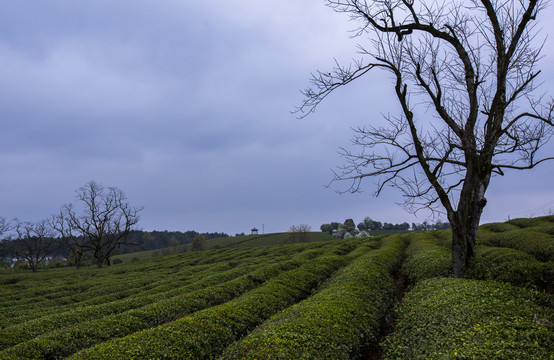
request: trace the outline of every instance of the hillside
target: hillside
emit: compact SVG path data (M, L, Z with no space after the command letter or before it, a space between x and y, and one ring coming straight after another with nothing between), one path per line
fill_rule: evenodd
M78 271L71 268L48 269L36 273L8 270L0 270L0 359L143 359L148 358L213 359L416 359L484 358L499 359L551 359L554 343L554 216L483 225L479 231L479 255L474 271L465 279L451 279L449 231L427 231L360 239L330 240L281 245L282 234L208 240L208 250L155 257L149 256L101 269L85 268Z

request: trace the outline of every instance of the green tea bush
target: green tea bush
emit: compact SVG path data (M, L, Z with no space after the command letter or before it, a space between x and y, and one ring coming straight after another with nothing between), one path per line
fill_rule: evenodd
M252 270L252 267L237 268L220 272L204 278L200 278L196 282L164 292L160 292L148 295L148 294L118 301L108 302L104 304L80 308L70 311L58 313L48 316L43 317L5 328L0 330L0 350L29 340L41 334L52 333L57 330L65 328L78 323L85 323L89 321L93 321L97 324L104 320L98 320L106 316L112 316L108 319L113 320L116 314L132 310L138 308L142 309L134 312L130 312L122 316L135 316L142 311L148 312L148 305L162 300L164 303L177 302L179 297L192 291L219 284L229 281L243 275ZM169 316L158 313L159 318ZM155 304L152 307L158 308Z
M394 283L390 275L401 259L403 243L398 236L390 236L384 240L381 248L358 258L337 273L322 290L309 298L277 314L242 340L233 344L221 355L220 359L339 359L364 358L363 350L368 343L376 341L384 316L394 297Z
M248 274L227 282L177 296L169 299L159 301L141 308L131 310L118 314L106 316L98 319L80 322L72 327L64 328L36 337L31 333L33 339L8 348L0 353L0 359L11 359L24 358L28 359L61 358L79 350L110 339L127 335L137 331L165 323L199 310L208 307L223 303L253 288L284 271L292 269L299 265L294 262L283 262L260 267ZM14 338L7 333L7 339Z
M507 224L511 224L516 226L520 228L526 228L536 226L552 225L553 222L554 224L554 215L539 217L531 218L518 218L507 221Z
M552 359L554 346L554 310L543 303L548 302L551 307L553 300L552 295L541 294L498 282L447 278L434 278L418 283L404 298L397 312L397 321L395 330L384 343L385 359L538 359Z
M537 261L534 257L524 252L515 249L494 247L479 247L475 267L470 276L477 279L484 279L495 280L509 283L514 285L552 292L554 284L554 262L549 262L545 263Z
M408 237L409 241L409 245L406 250L406 257L402 269L403 274L411 284L433 277L437 277L448 276L452 274L452 255L451 250L447 247L439 244L430 233L425 232L410 234Z
M532 255L538 260L543 261L554 261L554 237L547 234L526 229L517 230L499 233L479 233L477 240L478 244L483 245L499 247L508 247L523 251Z
M125 337L106 342L82 351L71 357L73 359L120 359L175 358L186 359L213 358L222 352L229 344L243 336L270 316L280 310L307 296L334 272L346 264L346 257L337 255L326 255L307 262L296 269L283 273L259 287L229 302L203 310L170 323Z
M520 228L514 224L507 223L503 222L505 223L491 223L485 224L480 226L480 228L494 233L510 231L516 230Z

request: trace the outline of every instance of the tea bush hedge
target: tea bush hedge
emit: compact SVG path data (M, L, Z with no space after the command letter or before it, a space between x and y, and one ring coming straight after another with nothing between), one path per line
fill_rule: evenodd
M552 359L554 346L554 299L550 295L491 281L445 278L435 278L426 280L416 285L404 298L397 312L397 320L395 332L385 341L385 359L528 359Z
M475 267L470 276L477 279L484 279L495 280L509 283L513 285L521 286L543 291L552 292L554 285L554 262L539 262L532 256L524 252L517 250L508 248L488 247L479 247Z
M359 357L363 358L363 351L370 342L376 342L385 313L393 300L395 286L390 274L400 263L403 243L398 236L392 236L385 239L381 248L358 258L337 273L322 290L309 298L284 310L273 317L242 340L231 345L220 358L225 359L347 359Z
M71 354L79 350L110 339L124 336L134 332L164 323L199 310L225 302L253 288L284 271L297 267L298 263L290 261L260 267L248 274L230 281L161 301L136 309L113 315L103 317L96 320L83 321L71 327L65 328L39 336L6 349L0 352L0 359L18 359L25 358L29 359L60 358Z
M493 233L481 232L478 234L477 243L481 245L500 247L507 247L512 248L526 252L534 256L537 260L544 261L554 261L554 237L544 233L530 230L528 229L521 229L517 230L498 233Z
M402 269L402 273L412 285L413 284L428 278L435 277L448 276L452 274L452 255L451 250L447 247L439 244L429 232L422 232L408 235L407 237L409 244L406 250L406 257Z
M334 272L346 263L347 257L336 255L326 255L309 261L296 269L283 273L259 287L229 302L203 310L173 322L118 339L108 341L75 354L71 359L127 359L172 358L178 359L213 358L222 352L229 344L243 336L274 313L307 296Z

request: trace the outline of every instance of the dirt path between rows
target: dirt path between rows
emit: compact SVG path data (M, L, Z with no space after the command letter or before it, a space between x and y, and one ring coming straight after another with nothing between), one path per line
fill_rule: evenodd
M394 305L399 304L404 296L406 288L406 283L400 269L398 269L393 273L393 277L395 285L395 301L386 313L383 325L377 341L369 345L367 352L366 360L381 360L383 357L383 350L380 345L391 332L394 331L395 325L395 319L393 311Z

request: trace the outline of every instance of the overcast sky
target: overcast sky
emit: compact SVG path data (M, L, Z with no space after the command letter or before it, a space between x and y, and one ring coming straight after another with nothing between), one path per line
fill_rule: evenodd
M373 181L366 181L363 194L338 194L325 186L332 177L331 169L342 163L337 149L349 144L353 127L364 125L397 107L387 75L376 73L331 95L312 116L299 120L289 112L303 100L299 90L307 87L310 71L331 68L334 58L346 64L357 54L349 32L355 26L343 15L335 13L320 0L159 0L3 1L0 7L0 161L0 216L34 221L55 214L63 204L74 200L75 190L92 179L104 185L121 187L132 205L144 207L139 225L145 230L196 230L202 232L249 232L253 226L270 233L285 231L293 224L306 223L317 231L322 223L353 218L357 223L367 216L385 222L423 222L426 214L415 217L395 204L402 200L392 188L377 198L372 197ZM483 222L504 221L509 217L538 216L554 211L553 162L531 171L509 174L492 180ZM554 91L552 40L546 42L542 91ZM554 12L549 8L542 16L546 33L551 33Z

